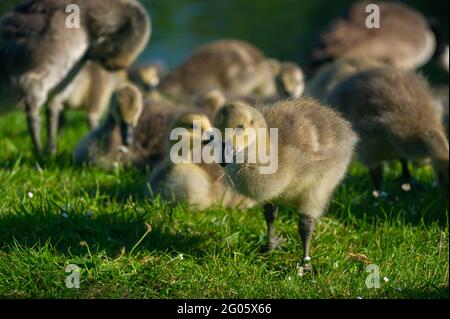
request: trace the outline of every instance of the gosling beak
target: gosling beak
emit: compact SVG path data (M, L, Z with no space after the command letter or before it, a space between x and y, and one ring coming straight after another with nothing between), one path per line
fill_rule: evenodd
M133 143L134 135L134 130L133 126L122 121L120 127L122 142L125 146L129 146Z
M233 162L234 156L234 152L233 147L231 143L222 143L221 161L220 165L225 168L228 164ZM231 158L231 162L230 160Z
M223 167L225 167L229 164L227 163L226 162L226 144L224 143L222 143L222 147L221 158L220 165Z

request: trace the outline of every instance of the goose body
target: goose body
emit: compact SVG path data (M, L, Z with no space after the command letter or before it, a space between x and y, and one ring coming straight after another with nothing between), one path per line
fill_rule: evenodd
M401 69L410 70L416 69L426 64L436 51L437 41L435 34L425 17L420 13L404 4L397 2L361 1L356 3L340 17L336 18L320 36L318 43L312 52L311 65L315 68L340 58L357 57L368 57L383 61ZM366 11L367 6L374 4L380 8L380 28L368 28L365 23L371 11Z
M182 100L193 101L200 96L212 90L217 89L221 90L227 97L240 97L248 95L255 92L264 96L269 96L276 93L276 86L274 78L276 71L272 60L266 58L261 51L250 44L246 42L235 40L220 40L206 45L200 48L191 55L184 63L168 74L168 75L162 82L160 87L161 91L172 97Z
M20 100L24 106L34 146L37 152L41 151L39 108L52 96L61 92L73 80L83 67L88 59L95 61L111 71L125 68L132 63L145 46L150 36L150 20L145 10L139 2L134 0L114 0L110 1L90 0L28 0L0 18L0 59L2 63L0 71L0 84L2 95L9 93L7 97L2 96L2 100L7 102ZM68 14L66 10L68 5L76 5L80 12L80 27L68 28L67 23Z
M336 187L345 175L357 138L349 124L335 112L311 99L282 100L266 106L237 101L229 103L215 115L215 125L223 133L226 128L243 129L245 134L247 128L268 130L270 128L278 130L277 139L278 150L277 155L278 167L275 172L262 174L260 168L267 165L260 163L259 157L256 163L250 163L246 157L243 163L235 162L228 164L224 167L238 192L264 205L264 213L268 227L269 249L276 244L274 223L278 205L297 209L300 216L299 230L303 243L305 264L309 263L309 248L315 221L322 216ZM230 142L234 150L245 150L256 141L249 138L241 142ZM267 142L262 139L262 143L269 143L272 138L271 132Z
M351 122L355 130L360 135L360 141L357 147L357 153L360 160L369 167L375 188L374 195L377 196L382 188L382 165L384 161L401 160L403 168L404 189L408 191L411 187L411 180L406 161L431 158L438 181L444 189L448 189L448 170L449 148L442 122L442 112L438 110L428 84L422 76L390 67L361 71L350 77L338 85L330 95L329 102Z

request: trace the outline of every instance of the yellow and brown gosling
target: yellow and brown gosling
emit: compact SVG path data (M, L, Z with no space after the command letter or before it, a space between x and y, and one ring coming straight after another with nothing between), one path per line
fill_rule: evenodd
M115 160L119 161L121 157L126 157L128 153L127 148L135 142L135 132L143 110L143 100L142 95L138 88L131 84L127 83L115 91L113 95L108 116L103 124L93 131L89 133L79 142L74 151L73 155L75 164L79 164L98 165L109 169Z
M406 191L410 190L412 186L411 176L408 167L408 160L431 159L437 179L443 189L448 190L448 181L449 147L442 123L441 113L436 106L427 81L421 75L389 67L363 71L352 76L338 85L330 95L329 102L351 122L360 139L357 148L358 157L370 170L374 186L374 196L378 196L382 190L383 178L383 162L387 161L400 160L402 167L402 189Z
M276 78L277 83L278 95L283 98L299 98L303 95L305 88L305 80L303 71L297 64L290 62L283 62L281 64L279 73Z
M167 133L167 139L173 129L184 129L184 131L179 133L178 138L185 138L189 143L189 147L184 149L184 153L181 162L175 162L171 157L173 149L180 140L170 140L169 147L167 147L165 157L152 173L149 179L150 189L150 194L154 195L158 194L165 200L171 201L173 204L184 202L198 209L203 210L211 207L215 205L220 205L224 207L241 208L245 208L252 207L255 203L251 200L239 194L234 191L226 178L224 172L218 163L206 163L202 161L198 163L193 162L193 153L196 148L200 151L205 151L204 148L212 147L208 144L211 141L203 135L206 131L211 129L211 124L209 118L203 113L188 112L179 116L175 119ZM193 143L196 138L199 142L198 145ZM195 123L199 127L194 127Z
M199 97L213 90L218 89L228 97L243 97L254 93L264 96L270 96L276 94L275 77L279 69L278 64L273 60L266 58L262 52L247 42L236 40L219 40L203 46L193 53L184 63L168 74L161 84L160 88L162 93L166 94L176 99L192 103Z
M310 271L310 245L316 221L323 215L335 188L341 181L346 173L357 139L348 122L336 112L311 99L282 100L270 105L257 105L239 101L229 103L216 114L214 124L224 135L226 128L232 128L235 133L232 140L226 141L222 157L226 155L227 148L234 157L244 151L244 162L234 161L228 164L224 163L226 171L235 189L242 194L264 205L264 213L268 229L268 249L276 248L279 241L276 237L274 223L277 216L278 205L297 209L300 218L299 231L303 244L303 262L299 271ZM257 155L255 163L249 161L248 150L267 146L266 151L272 143L278 147L272 155L276 157L278 165L275 171L262 171L268 164ZM256 135L248 134L251 129L262 129ZM277 129L277 134L268 129Z

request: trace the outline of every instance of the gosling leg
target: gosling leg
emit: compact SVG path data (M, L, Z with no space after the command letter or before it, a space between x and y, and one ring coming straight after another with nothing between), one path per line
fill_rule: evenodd
M378 198L381 195L383 182L383 166L380 164L372 168L370 168L370 174L374 187L374 189L372 193L374 197Z
M310 257L310 249L312 237L315 229L315 219L309 216L302 214L301 213L298 226L299 228L299 233L302 241L303 247L303 256L301 265L304 271L311 271L312 269L310 263L311 258Z
M280 245L280 238L276 236L275 222L278 215L278 207L270 203L268 203L263 206L263 211L265 219L267 226L267 231L268 243L263 249L264 252L269 252L275 249L279 249Z
M57 150L57 141L59 124L60 114L63 114L60 112L60 108L56 107L47 107L46 111L47 123L47 150L48 154L52 155L56 154Z
M406 192L407 192L411 191L412 187L412 180L408 165L408 163L406 159L400 159L400 161L402 169L402 180L401 189Z
M39 115L39 110L38 106L34 103L25 100L25 110L27 121L28 126L31 137L34 150L36 155L40 156L42 155L41 126Z

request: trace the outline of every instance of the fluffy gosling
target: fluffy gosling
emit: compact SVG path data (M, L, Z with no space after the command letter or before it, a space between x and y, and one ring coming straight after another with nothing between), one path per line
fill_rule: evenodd
M235 40L219 40L206 45L200 48L195 52L180 66L170 73L162 82L160 88L163 93L176 99L192 103L199 97L215 89L219 89L228 97L240 97L255 93L264 96L270 96L276 93L275 77L278 70L278 63L265 57L261 51L247 42Z
M184 128L186 131L181 135L190 141L190 148L184 150L183 159L182 163L174 163L171 158L171 152L172 148L178 141L170 141L166 151L165 157L152 173L149 180L151 189L150 194L159 194L163 199L168 200L174 203L185 202L201 210L220 204L224 207L235 207L246 208L254 205L253 201L235 192L224 176L224 172L218 163L193 163L193 157L194 147L202 148L211 147L207 144L210 140L203 140L201 145L195 146L194 139L202 140L202 138L201 134L211 128L211 124L209 118L203 113L188 112L177 117L168 131L167 137L174 128ZM194 129L193 124L196 120L201 125Z
M329 102L349 120L360 137L357 149L358 158L370 169L370 174L375 188L373 193L377 198L382 190L383 178L383 161L401 160L402 168L402 189L406 191L410 190L412 186L411 176L408 167L408 160L420 160L426 158L431 158L438 182L444 189L448 191L448 173L449 147L442 123L441 113L436 106L428 84L422 76L393 68L387 67L363 71L352 76L338 85L330 95Z
M90 165L97 164L108 168L112 163L111 159L115 159L123 153L123 157L127 155L127 147L133 144L135 131L143 110L143 101L142 94L136 86L127 83L114 92L108 116L103 124L83 138L76 147L73 155L75 164L79 164L86 163Z
M279 101L272 105L251 105L245 102L232 102L221 109L215 116L214 124L223 134L226 128L234 129L236 134L245 137L240 141L234 137L232 141L227 141L235 155L250 148L259 139L260 131L252 138L247 133L247 129L262 129L268 136L262 144L268 145L275 137L268 132L269 128L278 128L278 155L278 169L273 174L261 174L260 170L264 165L258 156L255 163L249 163L247 156L243 163L223 164L236 190L242 194L264 205L264 215L267 223L268 249L276 248L278 240L275 234L274 222L277 216L277 206L281 205L297 209L300 217L299 231L303 244L303 270L310 270L310 245L316 221L322 216L336 187L344 177L357 139L348 122L341 118L338 113L309 99ZM261 142L256 144L256 148L262 147ZM225 146L222 151L225 157Z
M357 57L370 57L376 59L405 70L415 70L426 64L433 56L439 46L437 36L433 27L421 13L406 5L398 2L374 1L359 1L354 4L342 15L333 20L325 31L321 34L317 45L312 52L311 63L311 68L316 69L325 64L340 58ZM376 4L380 9L380 28L368 28L366 24L369 14L365 9L371 4Z
M144 7L137 0L31 0L19 5L0 18L0 103L11 103L12 100L21 101L24 107L34 148L39 155L42 150L39 110L46 102L48 98L61 92L76 76L88 60L97 62L108 70L124 69L130 65L144 48L150 36L150 19ZM80 26L72 28L66 26L68 15L66 11L69 5L76 5L79 9Z

